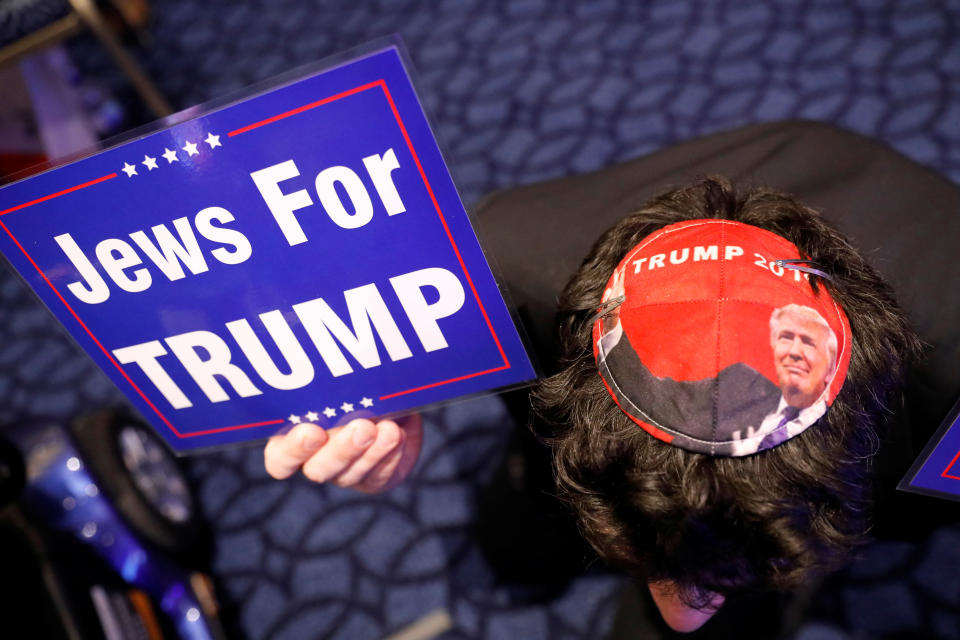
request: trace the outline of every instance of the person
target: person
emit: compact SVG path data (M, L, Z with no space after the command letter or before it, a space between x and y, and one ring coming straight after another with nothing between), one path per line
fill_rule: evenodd
M788 196L763 188L738 193L725 179L714 177L664 194L621 221L600 238L562 295L558 317L563 347L560 372L543 381L533 393L534 408L543 421L540 431L552 450L560 494L576 511L584 534L602 557L647 581L664 618L675 628L689 630L703 623L730 596L752 590L794 588L813 575L836 568L865 537L869 462L890 394L896 391L905 358L918 346L887 285L842 236L811 211ZM738 293L778 286L766 307L749 299L734 320L768 314L782 403L833 402L814 429L803 429L763 451L764 428L738 440L757 443L748 451L723 447L737 440L721 433L704 442L704 415L719 413L682 400L673 407L684 419L656 417L657 430L629 410L607 386L609 360L594 355L593 320L602 299L612 296L608 281L633 247L656 232L705 219L724 222L724 233L743 232L743 245L755 231L777 238L778 249L813 262L831 278L785 278L754 269L749 259L736 268L752 277ZM415 463L421 432L416 416L407 424L358 420L327 433L311 425L299 425L288 434L270 439L265 450L267 469L274 477L287 477L301 467L308 478L367 491L385 490L403 480ZM700 358L683 339L675 345L650 328L665 318L654 313L655 301L632 311L630 318L640 323L627 337L648 336L646 354L651 365ZM829 334L802 306L838 307L833 332L844 336L845 363L830 357ZM733 352L730 362L771 360L747 350ZM622 395L651 410L644 391L628 390ZM668 289L640 281L626 284L644 294ZM734 274L734 261L717 260L708 269L723 269ZM634 379L635 367L618 367L616 378ZM782 297L801 297L805 304L776 304ZM693 305L684 305L683 316L702 317ZM683 279L664 270L665 283ZM717 312L707 302L703 317ZM699 270L690 282L704 279Z
M627 215L599 240L563 293L558 316L561 346L554 375L543 382L533 396L541 422L537 429L552 449L559 491L577 513L585 534L599 554L642 579L668 624L689 630L709 617L729 598L752 589L787 588L838 565L862 539L868 516L870 460L877 447L877 430L917 344L887 286L845 239L814 213L788 197L767 188L738 193L724 179L713 179L668 192ZM801 253L818 263L833 280L811 279L815 285L828 290L848 313L853 329L849 370L829 412L811 429L756 455L706 455L676 447L640 430L601 383L587 328L614 267L637 241L661 228L682 221L701 218L732 219L769 230L795 244ZM310 441L315 432L304 425L267 445L268 468L277 477L294 473L302 463L308 477L371 490L395 485L412 466L415 451L404 424L358 422ZM758 127L789 138L799 127L811 141L821 133L805 125L791 128ZM537 262L536 276L553 278L552 262ZM773 136L750 131L739 137L776 143ZM533 287L545 300L556 299L547 288ZM515 219L502 228L519 238ZM353 428L365 436L354 440L345 435ZM776 166L777 158L765 153L769 166ZM377 468L374 482L364 473ZM713 146L730 140L719 135Z
M905 362L919 347L888 286L846 240L812 211L786 195L763 187L739 193L724 179L711 178L657 197L602 236L568 285L560 301L561 371L543 382L533 395L535 409L546 423L541 432L552 448L559 490L577 513L584 533L601 556L647 581L664 617L686 631L697 627L729 596L758 589L789 589L840 565L864 539L868 514L870 461L890 398L898 390ZM810 349L814 373L788 363L803 360L776 346L779 340L802 333L791 323L799 307L788 305L772 312L775 364L783 395L803 404L821 398L832 405L815 426L763 445L765 430L750 435L758 447L739 451L717 427L717 402L707 411L684 398L669 416L660 415L648 389L612 391L609 378L635 380L635 362L613 364L591 349L597 304L607 287L618 291L616 274L632 248L659 232L706 218L731 221L772 232L794 245L802 257L830 279L810 276L807 295L814 300L821 288L833 299L820 299L819 309L840 306L833 331L843 336L846 363L830 363L829 347ZM636 305L631 317L637 325L627 335L650 369L702 357L685 342L655 329L663 324L680 333L695 329L718 307L715 294L701 313L681 295L682 314L658 317L659 298ZM732 363L752 359L758 369L762 358L741 347L727 358ZM767 285L759 279L729 295L734 298ZM709 347L704 359L713 364L725 350ZM650 282L635 282L635 294L649 296ZM741 306L748 314L760 301L758 296ZM727 385L719 395L738 396L738 388ZM676 324L692 314L697 317L685 326Z

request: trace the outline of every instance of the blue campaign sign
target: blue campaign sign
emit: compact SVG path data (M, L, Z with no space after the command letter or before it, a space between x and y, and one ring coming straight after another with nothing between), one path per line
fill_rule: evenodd
M331 427L360 412L383 415L529 380L536 376L479 245L396 48L390 47L56 169L0 189L0 249L68 330L177 451L265 438L292 421L309 420Z
M928 444L899 485L899 489L960 501L960 400L953 408L941 427Z

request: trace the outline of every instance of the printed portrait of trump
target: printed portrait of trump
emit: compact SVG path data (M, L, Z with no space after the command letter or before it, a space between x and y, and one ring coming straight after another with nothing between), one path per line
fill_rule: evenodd
M631 309L628 321L635 322L632 336L622 323L623 277L616 271L602 301L617 304L598 317L595 347L596 359L600 374L617 403L633 420L656 436L691 450L706 450L715 455L746 456L774 447L808 428L826 413L831 399L829 389L838 369L838 337L819 310L792 302L763 313L741 316L738 329L744 343L754 345L747 357L725 363L714 376L665 374L663 364L701 365L717 360L716 352L708 348L671 351L669 330L688 338L699 326L703 333L692 334L703 346L716 339L715 329L700 316L680 330L674 325L686 319L677 315L671 323L654 318L655 306ZM650 331L656 324L663 327L665 339ZM637 345L654 367L652 371L636 349Z
M824 318L813 308L796 304L788 304L773 311L770 318L770 340L781 397L776 410L765 417L758 432L765 435L756 450L762 450L772 447L806 429L826 412L826 391L836 372L838 343L836 335Z
M770 320L771 344L774 354L775 366L780 387L787 405L802 410L812 406L821 399L835 372L837 361L837 336L822 317L815 309L795 304L791 304L774 310Z

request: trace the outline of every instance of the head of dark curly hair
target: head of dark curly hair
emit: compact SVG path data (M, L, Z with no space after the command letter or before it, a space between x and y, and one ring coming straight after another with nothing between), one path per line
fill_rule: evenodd
M559 492L577 514L585 536L603 558L648 581L671 580L688 606L700 607L716 592L727 596L743 591L794 588L812 574L836 569L865 538L869 520L871 462L893 393L897 393L906 364L919 353L920 344L887 285L851 244L818 214L787 195L763 187L738 191L724 178L710 177L655 198L602 235L565 289L558 310L561 351L560 372L542 381L534 393L535 429L551 447ZM824 286L847 314L853 334L847 379L827 414L803 433L772 449L745 457L714 457L674 447L649 436L620 411L602 383L593 355L590 324L610 274L630 249L661 226L697 218L729 219L766 229L789 240L831 279L810 278L813 287Z

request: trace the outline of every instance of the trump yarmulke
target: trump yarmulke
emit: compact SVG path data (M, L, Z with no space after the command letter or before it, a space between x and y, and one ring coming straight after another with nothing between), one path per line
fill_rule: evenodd
M704 219L669 225L649 236L628 252L610 277L593 330L594 353L602 380L620 409L653 437L691 451L724 456L742 456L769 449L805 431L826 413L843 384L849 362L851 333L847 317L822 285L815 290L809 281L816 269L804 266L805 258L791 242L769 231L734 221Z

